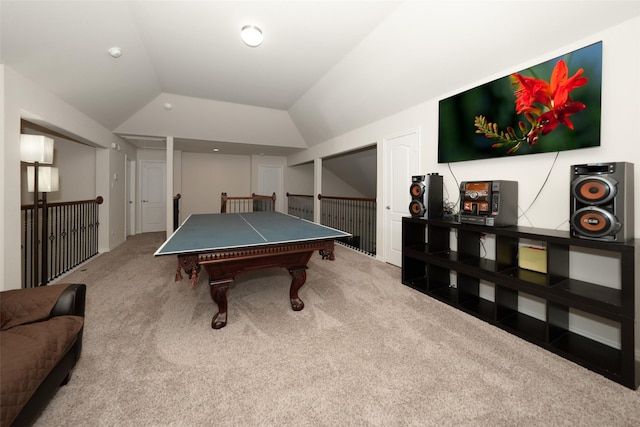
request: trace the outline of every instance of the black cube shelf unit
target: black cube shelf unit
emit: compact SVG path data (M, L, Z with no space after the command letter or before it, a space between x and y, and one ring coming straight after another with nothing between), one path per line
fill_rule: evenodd
M640 339L635 323L638 318L639 294L635 288L640 263L638 239L625 243L612 243L570 237L569 232L525 227L491 227L459 223L443 219L428 219L404 217L402 233L402 283L423 293L492 324L632 389L637 389L640 384L640 363L636 358L636 346ZM570 276L570 252L572 247L579 249L595 249L597 254L605 254L619 261L619 289L579 280ZM619 349L570 331L569 314L572 309L582 311L616 326L620 333ZM518 265L519 244L524 241L545 242L547 258L547 272L543 273L522 269ZM518 295L535 297L545 303L545 321L518 311ZM495 257L482 257L482 239L490 235L495 238ZM494 300L481 297L480 281L492 284ZM456 250L451 250L450 239L456 239Z

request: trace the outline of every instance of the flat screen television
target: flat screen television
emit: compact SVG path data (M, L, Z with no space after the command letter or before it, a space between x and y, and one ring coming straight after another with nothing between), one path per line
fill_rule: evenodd
M602 62L602 41L542 63L444 99L439 102L438 163L444 163L586 148L600 146Z

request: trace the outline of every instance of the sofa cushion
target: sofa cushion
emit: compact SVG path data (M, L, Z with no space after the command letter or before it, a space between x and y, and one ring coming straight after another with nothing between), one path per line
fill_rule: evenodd
M0 332L0 358L2 362L0 369L1 386L0 403L2 410L1 425L9 425L42 382L75 342L77 335L82 328L84 320L79 316L58 316L45 321L16 326Z
M65 289L69 287L69 284L52 285L32 288L11 290L2 292L0 299L0 330L8 329L17 325L34 322L48 318L56 302Z

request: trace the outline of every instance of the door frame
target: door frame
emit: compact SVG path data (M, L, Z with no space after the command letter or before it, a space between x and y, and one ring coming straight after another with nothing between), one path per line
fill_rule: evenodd
M387 151L394 140L408 135L415 134L415 147L416 153L414 165L406 165L410 176L417 175L420 168L420 154L421 128L417 127L401 132L383 138L382 142L383 174L383 196L384 203L382 207L383 215L384 261L390 264L390 251L393 240L390 207L392 199L392 195L394 191L405 191L407 195L407 216L409 213L408 208L410 201L409 187L411 183L409 179L405 188L400 189L391 189L392 177L392 173L390 161L386 156Z
M136 161L128 159L127 155L125 154L126 173L125 174L125 187L126 185L125 196L125 238L131 235L135 235L137 230L136 225L136 200L137 194L136 190L137 186L136 165Z
M143 189L144 179L143 180L144 166L146 164L164 164L165 168L165 174L167 174L167 162L163 160L139 160L138 183L138 196L136 205L139 207L135 210L139 211L136 217L137 221L137 229L140 233L144 233L143 219L142 215L143 211L143 197L144 193ZM163 180L162 185L166 185L166 175ZM166 198L163 198L165 204L167 204ZM166 212L166 205L165 210Z

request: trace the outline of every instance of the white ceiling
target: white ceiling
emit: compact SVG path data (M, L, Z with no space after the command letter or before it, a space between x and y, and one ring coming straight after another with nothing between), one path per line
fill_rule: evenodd
M117 1L24 1L0 0L1 62L42 86L113 132L162 93L262 107L286 111L308 147L474 82L480 76L488 76L553 51L623 21L640 15L640 1L519 0L503 1L420 0L393 3L379 0L264 1L145 1L139 0ZM245 23L261 26L265 39L261 47L249 48L240 41L239 30ZM241 149L281 155L292 152L282 147L269 147L247 144ZM176 134L176 145L207 146L206 138L196 140ZM106 52L112 45L122 47L123 56L113 60ZM231 145L231 140L214 142Z
M288 109L393 10L397 3L378 1L98 1L2 1L1 20L2 36L2 62L51 91L110 130L115 130L120 124L161 93L166 93L284 110ZM246 24L255 24L263 29L264 43L256 48L247 47L240 39L240 28ZM106 51L113 46L121 47L124 54L117 60L110 57Z

